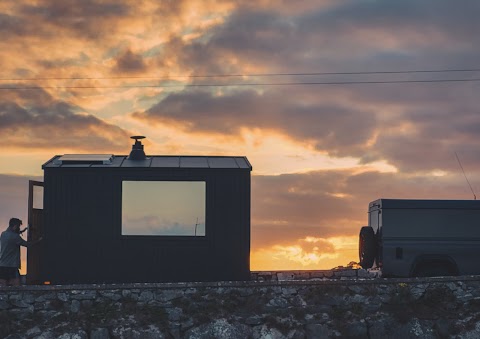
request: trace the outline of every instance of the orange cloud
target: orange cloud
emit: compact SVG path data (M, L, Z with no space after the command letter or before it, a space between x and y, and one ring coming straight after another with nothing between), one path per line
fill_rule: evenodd
M338 266L345 266L352 261L358 261L358 240L357 236L321 238L310 236L294 241L287 245L274 245L269 247L256 249L252 250L251 257L251 270L284 270L307 269L329 269Z

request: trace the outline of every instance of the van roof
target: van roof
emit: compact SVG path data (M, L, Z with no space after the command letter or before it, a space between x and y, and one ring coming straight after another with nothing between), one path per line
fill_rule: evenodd
M421 199L385 199L381 198L374 201L370 202L369 206L369 210L380 208L385 209L480 209L480 201L474 200L459 200Z

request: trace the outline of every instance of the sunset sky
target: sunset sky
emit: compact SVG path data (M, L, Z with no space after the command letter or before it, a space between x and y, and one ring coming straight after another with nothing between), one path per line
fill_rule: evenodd
M119 0L1 0L0 5L0 140L0 221L5 229L11 216L27 219L27 179L42 180L41 165L57 154L80 153L128 154L131 147L130 135L146 135L145 150L150 155L224 155L247 156L252 165L251 270L290 269L325 269L357 260L357 238L360 227L367 223L367 203L378 198L470 199L474 198L455 156L456 151L475 193L480 194L480 1L407 0L389 1L359 0L259 0L255 1L205 0L165 1Z

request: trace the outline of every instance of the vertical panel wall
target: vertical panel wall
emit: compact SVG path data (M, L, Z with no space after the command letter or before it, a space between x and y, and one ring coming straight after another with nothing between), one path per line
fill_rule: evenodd
M250 236L250 170L245 169L121 168L90 168L46 167L45 172L45 207L45 262L41 279L55 283L149 282L164 281L191 281L248 280L250 275L249 266ZM205 237L173 236L122 236L122 184L124 180L153 181L206 181L206 233Z

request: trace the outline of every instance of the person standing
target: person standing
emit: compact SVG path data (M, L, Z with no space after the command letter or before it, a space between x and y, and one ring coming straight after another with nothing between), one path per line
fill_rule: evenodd
M22 221L17 218L10 218L8 229L0 235L0 286L12 285L17 287L20 283L20 276L19 272L20 264L20 246L28 247L40 241L41 239L34 242L27 242L19 235L27 229L21 231L20 228Z

